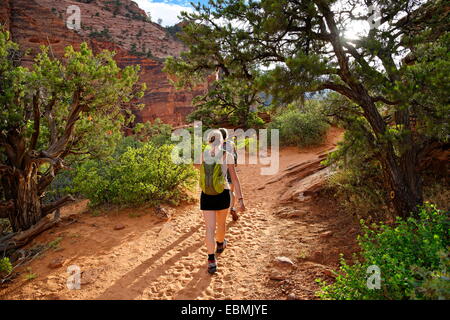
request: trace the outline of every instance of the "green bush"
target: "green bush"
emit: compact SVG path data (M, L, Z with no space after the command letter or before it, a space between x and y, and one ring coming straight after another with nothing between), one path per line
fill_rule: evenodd
M12 270L12 265L7 257L2 257L4 258L0 258L0 278L9 274Z
M183 198L184 190L193 186L195 182L196 173L192 165L178 164L173 163L171 157L173 146L169 145L156 146L149 141L136 148L130 147L122 154L116 158L112 157L108 160L104 161L88 160L79 167L73 182L75 191L85 196L90 200L92 205L109 204L136 205L145 203L156 204L164 202L176 203Z
M383 183L382 177L379 173L379 169L376 163L369 161L358 167L347 167L336 170L328 177L326 187L330 190L332 195L340 209L347 213L355 216L359 219L364 219L369 222L386 220L388 217L392 216L389 205L387 201L387 193Z
M388 193L382 172L381 164L360 129L366 123L360 119L356 127L346 127L343 140L339 141L337 150L330 154L324 164L333 168L333 173L327 181L327 185L341 210L354 215L358 218L368 220L369 222L386 220L392 216Z
M450 260L449 253L442 252L440 256L440 264L437 270L430 271L424 268L414 267L413 269L418 279L414 284L415 290L412 299L429 299L450 300Z
M321 289L317 295L323 299L439 299L440 290L426 290L436 287L436 278L440 281L437 285L440 289L447 287L449 279L439 277L444 273L448 276L449 268L448 261L442 263L442 255L448 255L450 228L449 213L438 210L434 205L427 204L420 209L419 217L415 218L411 217L405 220L398 219L395 225L375 224L370 228L363 224L364 235L358 238L361 251L359 255L355 257L355 261L352 266L342 259L340 269L337 273L336 281L332 284L327 284L321 280ZM369 289L366 283L368 275L367 268L372 265L377 265L381 271L381 289ZM422 275L417 271L421 271Z
M161 146L165 144L172 144L171 138L173 127L169 124L164 123L158 118L152 123L148 122L142 123L138 123L134 129L134 134L136 138L140 140L145 142L150 141L157 146Z
M326 118L318 107L314 106L310 106L302 110L301 109L291 106L290 107L277 114L269 125L268 129L279 129L280 145L291 146L305 147L320 144L324 139L329 126L326 120Z

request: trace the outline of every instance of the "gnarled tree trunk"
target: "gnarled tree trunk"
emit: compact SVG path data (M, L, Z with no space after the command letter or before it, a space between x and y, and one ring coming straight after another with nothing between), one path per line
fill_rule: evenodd
M14 232L23 231L28 229L39 221L42 216L42 209L41 200L38 193L37 174L37 169L35 165L29 164L23 172L16 173L10 184L10 192L14 201L14 206L12 210L10 210L9 219Z
M390 188L389 193L390 200L397 214L402 217L408 217L411 213L415 214L418 210L417 206L422 204L422 189L421 180L419 174L416 170L416 167L414 159L407 159L408 163L398 163L394 157L394 155L389 152L382 156L382 165L385 176ZM405 161L403 156L401 160Z

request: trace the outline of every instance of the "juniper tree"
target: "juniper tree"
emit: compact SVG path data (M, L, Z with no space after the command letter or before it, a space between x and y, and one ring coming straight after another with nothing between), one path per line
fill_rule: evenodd
M0 32L0 217L9 219L14 232L27 230L46 216L73 199L69 195L52 203L44 204L42 200L46 190L60 171L65 168L64 159L69 156L76 156L104 152L119 134L123 124L130 118L124 108L134 98L142 95L142 87L137 84L139 66L128 67L121 69L116 65L111 52L105 51L96 55L84 43L78 52L70 46L66 48L64 59L60 61L50 56L48 48L42 47L42 52L35 57L32 65L28 68L21 66L20 59L21 55L18 45L9 40L9 32Z

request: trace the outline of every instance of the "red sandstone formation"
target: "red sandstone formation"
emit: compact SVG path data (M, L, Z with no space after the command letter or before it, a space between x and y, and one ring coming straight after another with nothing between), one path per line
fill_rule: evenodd
M116 60L121 67L137 64L141 65L141 81L147 83L148 90L141 103L145 103L145 108L137 114L137 121L150 121L159 118L165 122L177 125L183 124L185 117L193 110L191 102L193 97L205 91L206 85L192 92L176 90L169 82L166 74L162 72L164 58L170 55L177 57L184 48L182 43L175 39L163 28L157 24L149 21L145 12L138 7L132 0L80 0L76 1L62 0L0 0L0 23L5 25L11 33L12 39L20 45L22 49L29 49L32 55L37 53L41 45L51 46L51 53L58 57L62 57L65 46L72 45L77 49L82 42L86 42L97 52L103 49L113 50L117 53ZM68 29L65 22L69 16L66 9L71 5L77 5L81 11L81 29L77 31Z

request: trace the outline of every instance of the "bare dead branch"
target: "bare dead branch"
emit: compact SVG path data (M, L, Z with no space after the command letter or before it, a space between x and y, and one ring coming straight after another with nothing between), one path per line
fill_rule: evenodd
M42 207L42 217L44 217L49 214L62 207L68 203L71 202L75 201L75 199L70 195L68 195L56 201Z

